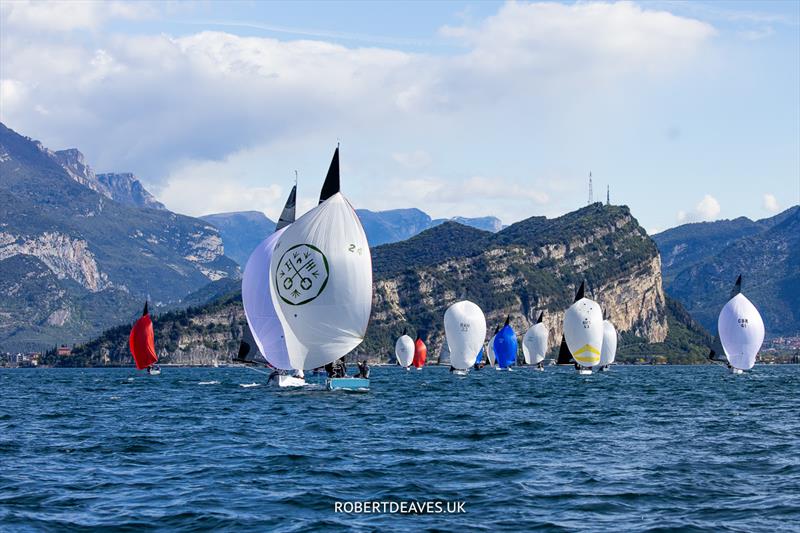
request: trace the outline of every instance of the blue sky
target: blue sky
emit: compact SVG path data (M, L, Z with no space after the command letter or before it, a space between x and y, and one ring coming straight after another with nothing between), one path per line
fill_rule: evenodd
M4 2L0 8L0 120L55 149L78 146L97 171L133 171L171 209L192 215L256 208L275 218L298 169L302 207L312 206L336 141L342 142L343 187L354 206L375 209L418 207L435 217L496 215L507 224L534 215L557 216L587 203L587 172L593 172L596 199L603 199L610 184L612 203L624 203L650 232L688 221L766 216L800 202L800 2L652 2L636 3L418 2L398 3L335 2L61 3Z

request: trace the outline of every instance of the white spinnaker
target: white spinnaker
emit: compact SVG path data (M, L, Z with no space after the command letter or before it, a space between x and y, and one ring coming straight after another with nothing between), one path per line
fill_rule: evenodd
M751 369L755 365L755 360L763 342L765 331L763 320L756 308L743 294L739 293L728 301L720 313L718 320L718 327L719 337L729 362L734 368L745 370Z
M457 369L464 370L472 367L485 339L486 333L486 322L484 314L480 308L472 302L464 300L453 304L445 311L444 320L447 343L450 350L450 365Z
M345 355L362 342L370 317L372 298L372 271L370 251L364 231L354 210L341 193L336 193L287 227L275 246L270 274L274 299L286 336L286 342L291 363L294 368L311 369L326 365Z
M548 331L546 327L543 323L537 323L530 327L525 334L523 338L523 351L526 364L537 364L544 360L548 347Z
M612 364L614 362L616 353L618 339L616 330L611 322L607 320L603 320L603 339L599 366L604 366Z
M395 347L395 352L398 363L403 367L408 367L412 364L415 351L415 344L412 338L407 335L403 335L397 339Z
M600 307L596 302L584 297L571 305L565 313L564 324L564 333L568 347L574 359L581 365L585 367L597 366L599 364L603 339L603 319Z
M246 318L258 348L270 364L279 369L289 370L293 368L288 353L285 340L284 329L278 316L272 296L273 291L270 282L270 265L275 245L286 227L275 232L259 244L249 257L242 278L242 300Z
M493 348L496 335L492 335L494 336L489 340L488 345L486 351L487 357L491 366L495 366L495 357L494 348Z

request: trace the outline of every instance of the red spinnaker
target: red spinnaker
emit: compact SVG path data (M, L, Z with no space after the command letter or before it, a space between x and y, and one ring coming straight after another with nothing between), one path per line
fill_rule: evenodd
M145 304L143 315L134 325L130 333L129 344L137 369L141 370L145 369L154 364L158 361L154 345L154 332L152 322L148 313L147 304Z
M423 367L426 361L427 353L427 349L425 344L420 337L417 337L415 344L415 351L413 359L412 364L415 368L419 368Z

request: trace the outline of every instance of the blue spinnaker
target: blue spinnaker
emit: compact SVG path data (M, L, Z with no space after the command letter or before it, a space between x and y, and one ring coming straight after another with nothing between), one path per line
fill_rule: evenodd
M484 355L484 350L482 347L478 354L475 361L475 365L478 365L482 363Z
M518 342L514 330L507 322L495 337L493 346L497 363L500 368L507 368L515 364L518 348Z

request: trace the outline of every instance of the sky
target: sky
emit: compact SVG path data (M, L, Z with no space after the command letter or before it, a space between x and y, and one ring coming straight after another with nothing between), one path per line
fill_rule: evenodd
M33 2L4 0L0 5L0 122L55 149L78 147L97 172L132 172L171 210L195 216L224 211L259 210L275 220L298 171L300 210L314 206L336 142L341 144L342 190L355 207L376 210L416 207L435 217L495 215L507 224L535 215L558 216L588 203L588 174L592 172L594 201L604 201L608 186L612 204L625 204L651 234L685 222L739 217L764 218L800 202L800 1L754 2L683 2L661 1L608 3L470 2Z

